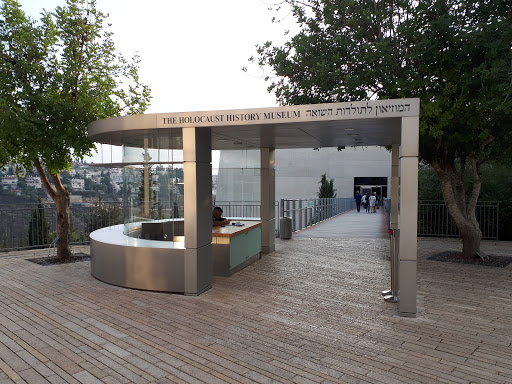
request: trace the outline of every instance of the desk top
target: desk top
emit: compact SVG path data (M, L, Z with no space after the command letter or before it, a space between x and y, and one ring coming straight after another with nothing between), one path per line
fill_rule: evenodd
M234 220L231 222L241 223L245 226L235 226L230 224L225 226L220 226L212 227L212 237L233 237L242 233L263 225L261 221Z

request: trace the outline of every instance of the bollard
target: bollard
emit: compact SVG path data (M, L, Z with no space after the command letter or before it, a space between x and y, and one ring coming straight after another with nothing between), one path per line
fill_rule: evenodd
M398 268L399 262L398 258L399 254L398 248L398 244L397 240L399 235L399 229L389 229L390 237L390 251L391 285L391 289L389 290L381 291L385 301L389 302L398 303Z

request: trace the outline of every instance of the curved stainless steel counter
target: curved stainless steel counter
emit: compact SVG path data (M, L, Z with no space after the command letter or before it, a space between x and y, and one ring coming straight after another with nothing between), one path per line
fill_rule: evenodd
M174 241L141 239L140 236L166 238L165 233L160 233L162 228L174 220L151 220L152 227L144 233L143 229L145 222L133 223L108 227L97 230L90 234L91 274L97 279L109 284L130 288L177 293L186 293L185 286L185 255L184 236L173 236ZM247 220L240 220L241 226L214 227L212 231L211 266L209 274L217 276L229 276L259 259L261 255L261 221ZM123 234L127 230L131 235ZM179 226L179 219L174 224Z
M184 293L184 266L185 248L183 242L176 242L140 239L128 236L123 233L124 225L117 225L96 230L90 234L91 274L97 279L107 283L123 287L155 291L160 291L178 293Z

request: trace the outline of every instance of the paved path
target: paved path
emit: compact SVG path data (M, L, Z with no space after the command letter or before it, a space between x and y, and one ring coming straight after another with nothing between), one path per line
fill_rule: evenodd
M277 240L277 250L229 278L215 278L213 288L198 297L124 289L102 283L90 276L90 262L61 265L42 266L26 261L34 252L16 252L0 255L0 383L105 383L458 383L512 383L512 270L429 261L427 255L443 250L460 249L460 240L420 240L418 244L418 318L398 317L396 305L384 302L380 294L389 282L388 240L379 238L325 239L295 237L290 240ZM484 242L483 250L498 255L512 255L512 243Z
M292 236L302 238L332 238L336 239L353 238L388 238L388 230L385 221L384 209L378 209L376 213L366 213L362 207L360 213L354 209L301 231L293 233Z

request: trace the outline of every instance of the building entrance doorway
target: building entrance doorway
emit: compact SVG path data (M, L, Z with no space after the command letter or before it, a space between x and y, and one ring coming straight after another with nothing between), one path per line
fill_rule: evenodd
M379 199L387 198L387 177L354 177L354 194L358 191L362 194L372 194L375 192Z

